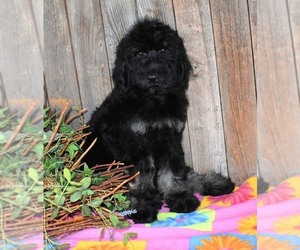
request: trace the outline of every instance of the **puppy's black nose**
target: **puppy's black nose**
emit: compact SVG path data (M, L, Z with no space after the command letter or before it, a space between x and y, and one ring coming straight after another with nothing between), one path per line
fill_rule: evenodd
M157 76L153 75L148 75L147 79L150 80L148 81L153 83L155 82L158 82L158 80Z

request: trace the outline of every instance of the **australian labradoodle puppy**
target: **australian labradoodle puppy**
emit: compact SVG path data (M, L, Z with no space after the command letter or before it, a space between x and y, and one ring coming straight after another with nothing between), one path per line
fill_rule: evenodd
M172 30L169 26L156 20L145 19L137 23L122 40L117 48L115 66L113 70L113 79L115 87L99 108L95 110L89 123L91 135L89 136L87 144L97 137L97 142L85 158L86 162L91 166L102 163L108 163L115 160L134 165L133 172L140 171L140 175L130 185L130 195L131 207L138 211L131 216L135 222L154 222L164 199L171 211L183 213L194 211L200 203L193 193L198 192L204 195L220 195L232 192L234 185L231 180L217 173L212 173L200 175L185 165L184 154L181 143L183 132L187 118L188 99L186 94L191 66L184 47L183 42L176 31Z

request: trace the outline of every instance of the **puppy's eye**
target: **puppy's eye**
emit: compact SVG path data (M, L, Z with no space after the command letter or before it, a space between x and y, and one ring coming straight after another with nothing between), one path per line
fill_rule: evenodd
M146 52L143 51L139 51L139 53L138 51L136 55L141 58L146 56L147 55Z

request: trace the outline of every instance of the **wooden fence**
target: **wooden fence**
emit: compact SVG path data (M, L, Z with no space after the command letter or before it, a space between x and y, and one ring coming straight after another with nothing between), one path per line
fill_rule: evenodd
M37 12L37 8L43 5L43 0L14 1L6 0L0 3L1 15L7 16L6 12L25 9L27 14L20 22L28 26L32 25L32 32L38 38L27 45L31 48L42 48L44 61L44 88L46 100L52 106L63 106L67 99L72 99L73 104L91 111L102 102L113 87L111 76L115 55L115 49L121 38L138 19L146 16L155 17L165 22L178 31L183 38L193 67L188 93L190 104L188 112L188 122L185 130L183 143L186 156L186 162L201 173L213 169L230 176L239 184L249 176L256 175L259 164L261 174L268 180L274 182L296 173L300 163L300 141L299 82L298 78L300 61L300 22L296 17L300 10L299 0L109 0L54 0L44 1L43 13ZM5 78L7 69L4 59L0 59L3 86L9 86L14 77ZM22 76L24 70L20 67L16 73ZM44 26L40 25L41 16L44 17ZM22 39L31 39L17 34ZM16 28L16 32L26 33ZM86 115L88 121L91 112Z

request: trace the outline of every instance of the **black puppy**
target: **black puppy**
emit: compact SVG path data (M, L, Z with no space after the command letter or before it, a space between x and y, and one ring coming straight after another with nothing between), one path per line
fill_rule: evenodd
M88 144L97 137L97 142L85 158L86 162L91 166L102 163L108 163L115 160L134 165L133 172L140 171L140 175L130 185L130 195L131 207L138 211L131 216L135 222L154 222L164 199L172 212L192 212L201 204L193 193L198 192L204 195L220 195L232 192L234 185L231 180L219 174L215 173L200 175L185 165L184 154L181 143L187 116L188 100L186 95L191 67L183 42L176 32L166 25L156 20L146 19L137 23L122 40L117 49L115 65L113 72L115 87L111 93L102 104L93 114L89 122L91 134L88 138Z

